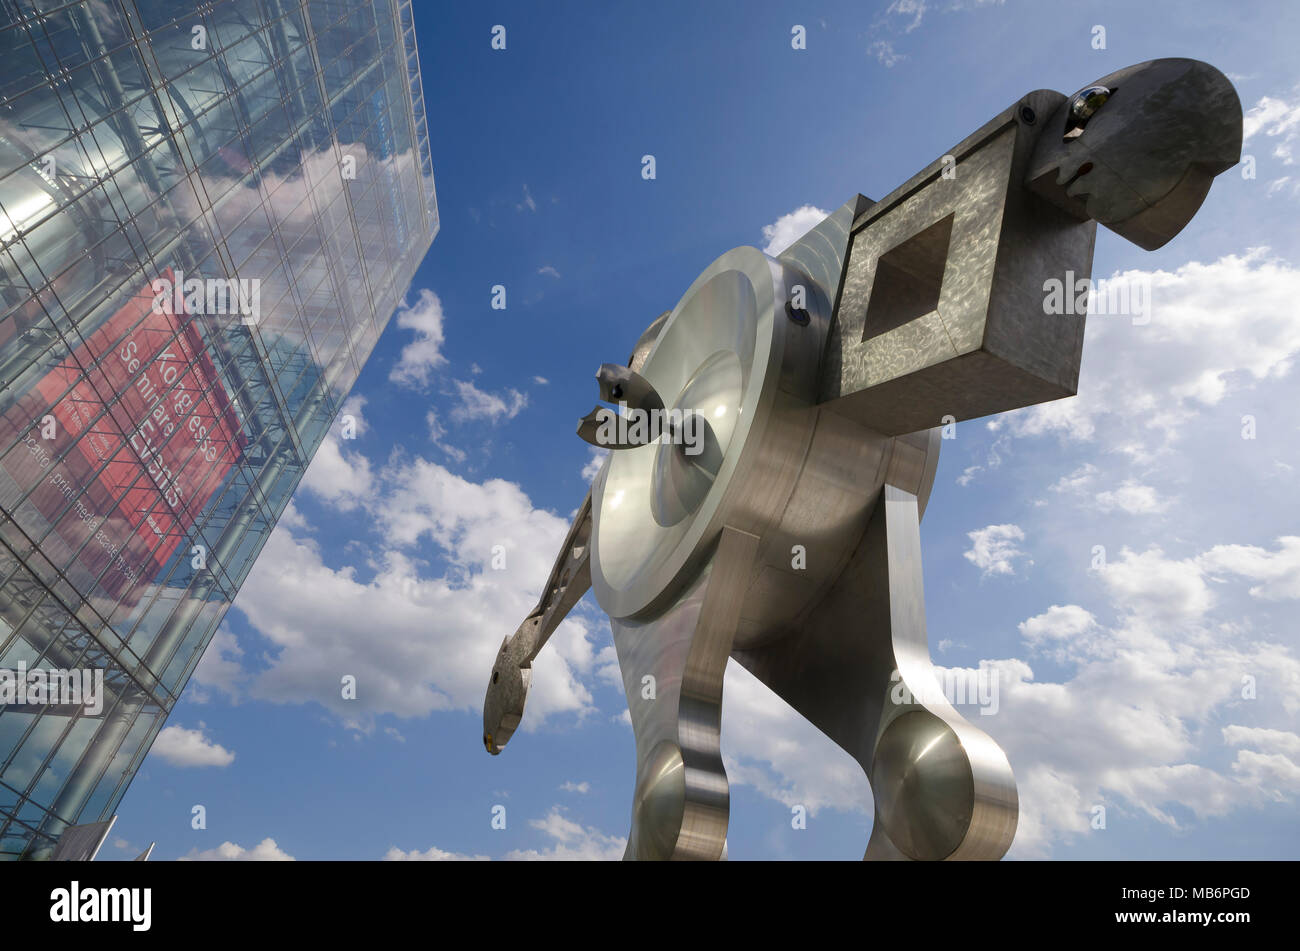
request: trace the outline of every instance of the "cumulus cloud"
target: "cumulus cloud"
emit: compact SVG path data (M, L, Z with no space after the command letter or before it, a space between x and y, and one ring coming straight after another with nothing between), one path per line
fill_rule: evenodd
M506 854L505 859L516 861L558 860L597 861L617 861L623 857L627 842L625 838L606 834L593 827L584 826L564 815L560 806L554 806L544 818L528 821L531 827L543 833L552 843L549 847L539 850L514 850Z
M191 678L191 684L217 688L236 700L239 695L239 683L243 675L241 660L244 653L235 635L223 624L213 636Z
M430 409L426 415L426 422L428 429L430 441L450 458L459 463L463 463L467 457L467 453L462 449L456 446L448 440L446 431L441 423L439 415L436 410Z
M606 448L592 446L589 451L589 457L580 474L583 481L590 484L599 472L610 450Z
M1165 511L1169 506L1168 500L1162 499L1153 487L1140 484L1133 480L1127 480L1116 489L1097 492L1096 501L1103 511L1121 510L1129 514L1155 514Z
M779 217L774 223L763 226L762 235L765 242L764 253L775 256L779 254L828 216L829 212L807 204Z
M1198 565L1211 574L1234 575L1261 582L1248 590L1252 596L1271 601L1300 598L1300 536L1285 536L1277 539L1278 551L1270 552L1257 546L1237 545L1217 545L1198 559Z
M364 414L364 410L368 400L364 395L352 394L344 402L340 408L335 427L342 431L344 427L349 425L353 431L354 436L358 437L365 434L368 428Z
M177 724L165 726L158 734L150 750L151 754L157 755L173 766L184 767L228 766L235 760L235 754L205 736L205 725L200 723L198 729L187 729Z
M1170 558L1158 547L1152 547L1138 554L1123 547L1119 559L1108 562L1097 570L1102 581L1117 603L1142 620L1167 625L1196 620L1205 615L1216 602L1206 580L1205 573L1195 558L1180 559Z
M322 441L303 478L301 487L342 511L352 511L374 492L374 479L368 458L357 450L344 450L350 440L341 440L335 431L336 427Z
M444 313L441 301L433 291L421 288L413 305L405 301L394 316L398 328L415 331L415 339L404 346L389 376L391 381L406 387L421 388L429 384L432 372L447 362L441 351L444 341Z
M1103 420L1108 434L1124 433L1129 439L1173 442L1185 435L1185 427L1203 408L1217 405L1228 395L1286 375L1300 349L1300 322L1294 319L1294 301L1300 298L1300 270L1258 248L1241 255L1228 255L1210 263L1190 262L1172 271L1126 271L1115 274L1111 280L1150 288L1149 322L1140 324L1119 315L1088 318L1078 395L1001 415L987 425L1022 437L1054 433L1069 441L1093 441Z
M268 837L250 849L229 841L224 842L215 848L201 851L196 848L180 858L179 861L294 861L295 859L278 846L274 839Z
M1024 530L1014 524L991 525L967 533L973 547L964 553L964 557L982 571L982 576L999 575L1014 575L1016 571L1016 560L1025 556L1016 543L1025 540Z
M1174 826L1296 796L1294 734L1261 725L1279 709L1300 713L1300 667L1293 650L1227 607L1233 593L1270 603L1298 596L1297 540L1287 535L1270 545L1133 546L1088 576L1099 603L1075 596L1044 599L1018 627L1026 658L1065 665L1068 673L1046 681L1018 657L981 661L1000 675L1001 710L978 721L1007 749L1020 784L1022 813L1015 855L1040 855L1089 832L1092 807L1107 805L1111 830L1144 816ZM469 483L424 460L395 462L367 473L374 487L364 504L386 541L370 566L334 568L310 540L276 530L264 560L278 566L295 605L318 603L328 590L338 611L288 609L277 577L252 596L259 627L271 631L278 674L258 686L274 696L331 701L340 671L357 669L360 697L373 713L477 708L491 654L533 604L567 524L535 508L518 487L502 482ZM1055 500L1125 515L1157 509L1178 514L1182 498L1149 472L1111 473L1107 458L1140 459L1147 436L1178 441L1198 414L1236 392L1283 378L1300 343L1288 300L1300 294L1300 272L1260 251L1154 274L1152 320L1144 326L1113 317L1091 319L1080 396L993 420L991 430L1020 437L1058 436L1088 443L1089 462L1074 460L1038 483L1056 489ZM733 784L748 784L778 801L871 814L870 790L858 765L739 666L731 663L726 677L723 752ZM561 711L581 715L594 709L583 679L619 683L609 647L596 652L590 637L596 625L581 614L567 622L540 660L525 730ZM533 826L551 836L551 848L511 854L520 858L564 857L564 852L622 854L622 842L554 809ZM966 558L985 574L1015 574L1028 562L1021 525L1004 524L972 532ZM507 573L484 571L484 551L512 531ZM1242 678L1260 681L1259 705L1241 702ZM347 644L358 624L375 633L376 645ZM441 567L433 571L423 558L430 544Z
M416 850L404 851L396 847L391 847L383 857L382 861L488 861L490 857L483 855L469 855L445 851L436 847L432 847L422 852Z
M535 508L518 486L502 480L470 482L428 459L396 460L376 474L376 489L363 503L384 544L368 565L331 567L316 541L277 527L235 604L272 644L267 666L244 689L252 696L277 702L321 702L350 724L365 729L377 714L418 717L435 710L480 708L486 675L503 637L513 633L535 604L569 525L564 519ZM591 712L593 699L577 675L590 672L595 659L590 639L597 627L580 609L563 622L538 660L523 729L533 729L555 714ZM345 674L356 677L357 700L342 701L338 684ZM421 545L432 545L443 567L432 572L418 554ZM492 568L494 554L501 554L503 567ZM360 567L371 570L370 578L360 578Z
M1234 725L1223 728L1222 733L1225 743L1231 746L1253 746L1263 752L1278 753L1300 759L1300 736L1292 732L1266 728L1248 727Z
M507 852L501 859L508 861L616 861L622 859L626 846L626 838L605 834L596 828L584 825L568 817L562 806L556 805L544 817L529 820L529 827L541 833L550 844L540 849L518 849ZM485 861L490 858L485 855L469 855L445 851L435 846L423 851L404 851L396 847L390 848L384 857L384 861Z
M1099 626L1093 614L1078 605L1052 605L1047 612L1032 617L1019 624L1019 630L1023 639L1032 650L1043 651L1061 661L1068 657L1078 657L1099 653L1105 649L1105 642L1097 637Z
M733 785L748 785L789 807L798 804L805 806L811 816L823 809L872 813L872 799L868 780L858 762L806 720L735 660L728 662L724 682L721 747L728 778Z
M511 388L500 395L481 390L470 381L454 380L453 384L458 399L451 412L452 419L459 422L483 419L494 422L515 417L528 403L527 395Z
M1140 553L1127 551L1099 572L1117 620L1103 626L1093 612L1077 605L1056 605L1019 625L1026 647L1073 666L1073 675L1060 682L1038 682L1029 663L1014 659L985 662L999 673L1001 706L998 715L980 723L1002 744L1018 774L1022 817L1013 854L1029 857L1050 854L1054 846L1089 833L1093 807L1107 806L1109 829L1142 815L1176 829L1185 825L1171 808L1176 803L1200 820L1300 795L1296 760L1300 739L1290 732L1238 724L1222 729L1223 746L1240 748L1227 772L1198 761L1216 754L1215 746L1198 739L1199 729L1216 717L1249 715L1254 704L1242 703L1243 677L1259 678L1277 706L1291 714L1300 709L1300 662L1288 648L1263 637L1236 635L1213 616L1218 603L1206 583L1215 560L1207 555L1172 560L1157 548Z
M1052 487L1053 492L1077 492L1081 491L1094 482L1099 469L1091 463L1085 463L1067 475L1062 476Z
M1300 98L1292 100L1265 96L1243 115L1243 145L1255 140L1256 144L1264 144L1271 149L1271 155L1285 165L1294 165L1296 160L1295 153L1296 141L1300 136Z

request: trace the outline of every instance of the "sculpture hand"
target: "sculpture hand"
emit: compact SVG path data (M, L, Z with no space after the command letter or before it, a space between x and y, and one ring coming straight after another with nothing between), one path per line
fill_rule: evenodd
M514 635L504 640L492 671L484 703L484 744L489 753L497 755L508 741L521 720L531 680L531 657L536 651L528 649L536 640L535 634L540 625L541 617L533 616L524 621Z

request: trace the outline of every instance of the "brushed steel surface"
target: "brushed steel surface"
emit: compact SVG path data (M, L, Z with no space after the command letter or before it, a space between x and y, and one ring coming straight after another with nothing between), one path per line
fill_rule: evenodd
M954 147L955 175L938 159L877 203L857 194L775 259L751 247L729 250L705 269L672 310L655 319L634 346L628 368L602 367L602 398L617 398L620 380L636 404L702 413L708 421L708 452L690 457L668 435L609 453L575 521L536 609L500 648L484 703L485 746L497 753L520 723L536 651L589 586L609 616L636 741L637 773L627 859L725 858L729 792L719 752L723 671L730 655L857 760L872 784L875 818L864 858L884 860L997 859L1012 845L1019 815L1015 779L1006 755L988 734L963 718L944 695L928 649L919 526L935 478L942 424L1072 395L1077 387L1084 319L1044 313L1045 280L1090 276L1097 221L1146 248L1171 237L1194 215L1213 176L1230 165L1240 147L1241 105L1217 69L1188 60L1156 60L1110 74L1071 97L1045 89L1029 93Z
M719 747L723 679L743 591L739 581L748 573L758 538L724 526L714 552L693 583L670 608L652 620L610 619L637 745L637 782L626 858L679 859L720 859L725 843L729 803L728 785Z

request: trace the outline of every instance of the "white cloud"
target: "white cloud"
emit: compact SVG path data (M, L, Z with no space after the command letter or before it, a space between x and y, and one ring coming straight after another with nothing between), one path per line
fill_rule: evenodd
M1099 627L1093 614L1080 606L1072 605L1052 605L1047 612L1030 618L1020 623L1019 628L1022 637L1033 650L1045 652L1061 662L1070 657L1076 658L1090 654L1104 653L1106 646L1105 640L1098 637Z
M762 235L765 242L764 253L775 256L779 254L827 217L830 213L810 205L804 205L782 216L772 223L762 227Z
M544 833L553 843L549 848L542 850L513 850L505 856L505 860L524 861L548 860L615 861L622 859L626 846L625 838L605 834L594 828L584 826L565 816L559 806L554 806L545 818L528 821L531 827Z
M393 461L376 476L376 489L363 502L384 545L368 565L373 577L361 581L357 566L330 567L316 542L276 528L235 604L273 645L268 667L251 681L248 694L275 702L320 702L352 725L367 729L375 714L421 717L436 709L480 709L490 665L503 637L513 633L535 603L569 526L562 518L534 508L519 486L500 480L472 483L427 460ZM534 729L555 713L590 713L593 699L577 675L591 672L595 658L589 638L597 628L580 610L565 620L537 661L523 729ZM420 545L430 542L443 566L434 572L416 555ZM340 678L356 676L357 700L340 699ZM491 569L493 547L503 546L506 569Z
M240 659L244 653L238 643L236 636L223 624L213 636L192 675L191 683L218 688L233 698L238 698L243 671Z
M355 433L357 437L364 435L368 428L364 415L364 409L368 399L362 394L353 394L346 399L340 408L338 416L334 425L341 430L346 417L351 417L355 428Z
M1063 476L1052 486L1052 490L1058 492L1080 492L1093 482L1097 475L1099 469L1091 463L1086 463L1076 469L1068 475Z
M511 850L502 857L506 861L615 861L622 859L626 846L626 838L604 834L594 827L587 827L567 817L561 806L555 805L544 818L529 820L529 826L541 832L552 843L544 849ZM384 861L487 861L489 856L454 853L433 847L425 851L405 851L392 846L384 856Z
M544 275L559 279L561 276L560 272L552 265L545 265L537 269L538 275Z
M403 303L395 315L395 321L399 328L416 331L415 341L405 345L389 376L390 380L402 386L421 388L428 385L432 372L447 362L441 351L444 341L444 313L440 298L431 290L421 289L414 304Z
M1294 152L1297 138L1300 138L1300 99L1293 101L1264 96L1243 117L1243 145L1260 134L1271 140L1272 155L1284 165L1295 165L1296 157Z
M523 199L520 203L516 204L516 210L522 212L525 208L532 212L537 212L537 205L530 191L529 186L525 183L523 186Z
M1262 381L1280 379L1289 372L1300 349L1300 322L1295 319L1294 301L1300 298L1300 271L1259 247L1241 255L1229 255L1208 264L1193 261L1171 271L1117 273L1111 280L1150 287L1150 320L1144 324L1118 315L1088 318L1078 396L1014 411L991 422L989 428L1027 437L1051 432L1075 441L1092 441L1102 420L1109 437L1117 443L1145 444L1154 437L1170 443L1182 437L1188 422L1204 408L1220 404L1228 394L1250 390Z
M894 0L886 10L886 14L898 16L905 19L911 16L911 20L903 27L903 33L909 33L918 28L921 23L927 8L925 0Z
M721 745L728 778L733 785L751 785L763 794L788 806L803 804L813 816L822 808L871 813L872 801L868 779L857 761L812 725L735 660L729 661L725 672Z
M305 517L296 507L292 498L286 505L277 524L283 525L289 528L305 532L310 530L310 526Z
M1300 598L1300 537L1286 536L1277 539L1279 549L1275 553L1256 546L1232 545L1217 545L1198 559L1198 564L1210 574L1227 574L1240 576L1261 583L1248 589L1252 596L1271 601Z
M589 483L596 477L610 450L602 447L591 447L588 460L581 471L581 477L584 482Z
M268 837L249 850L232 842L227 841L212 849L200 851L196 848L191 850L187 855L181 857L179 861L294 861L294 858L279 847L273 838Z
M908 57L897 52L890 41L881 39L870 42L866 51L887 68L891 68Z
M467 457L466 452L447 441L445 428L441 425L437 411L431 408L426 415L426 420L430 441L450 458L459 463L463 463Z
M433 846L423 852L415 850L404 851L396 847L391 847L383 857L382 861L488 861L490 857L483 855L470 855L445 851Z
M870 25L867 52L889 69L907 57L895 50L894 40L912 33L920 27L925 16L933 8L945 13L962 10L1002 4L1005 0L949 0L943 5L931 7L927 0L892 0L888 7Z
M1160 548L1153 547L1139 554L1123 548L1119 560L1110 561L1098 570L1099 576L1117 604L1143 620L1166 625L1199 621L1214 605L1214 599L1196 559L1175 560L1166 557Z
M1168 271L1122 273L1119 280L1151 282L1151 321L1145 325L1120 317L1089 318L1078 397L997 417L988 429L1021 437L1011 489L1048 484L1048 508L1014 517L1032 537L1049 537L1068 563L1036 579L1045 592L1018 628L1031 658L1070 666L1067 676L1042 678L1022 659L987 661L1001 671L999 714L977 721L1006 749L1020 786L1021 818L1012 856L1041 856L1085 836L1127 835L1135 823L1156 822L1175 830L1196 829L1208 818L1239 815L1300 796L1293 724L1300 711L1300 667L1285 614L1300 596L1300 543L1293 532L1268 544L1216 544L1221 532L1241 530L1249 542L1270 524L1255 513L1290 511L1294 468L1290 423L1275 422L1294 401L1294 366L1300 335L1293 301L1300 298L1300 270L1258 249ZM1078 558L1112 538L1130 541L1102 566L1080 579ZM1258 441L1242 441L1238 421L1245 411L1265 422ZM1095 806L1107 807L1108 832L1090 829ZM1223 484L1233 485L1239 505L1223 506ZM1165 513L1158 520L1131 517L1147 510ZM1041 435L1065 441L1066 456Z
M1118 489L1101 491L1096 496L1096 501L1103 511L1121 510L1129 514L1155 514L1165 511L1169 505L1168 500L1162 499L1154 488L1139 484L1132 480L1126 480Z
M1247 750L1240 750L1232 765L1233 778L1242 785L1257 791L1260 797L1275 802L1290 802L1300 790L1300 766L1290 757L1280 754L1262 754Z
M205 725L201 722L198 729L187 729L179 725L168 725L159 732L149 752L158 756L173 766L182 767L204 767L208 766L225 767L234 761L235 754L209 739L204 733Z
M1288 185L1291 184L1290 194L1300 194L1300 183L1293 183L1292 177L1284 175L1270 181L1267 185L1267 196L1271 197L1280 192L1286 190Z
M515 417L528 403L527 395L512 388L507 390L502 396L481 390L469 381L453 380L458 400L451 412L452 419L458 422L463 422L478 419L486 419L494 422Z
M958 485L965 487L972 483L978 473L998 469L1003 463L1003 453L1010 451L1011 441L1008 436L1004 435L994 440L993 444L987 448L984 464L975 464L965 468L960 476L955 480ZM989 426L991 431L995 431L996 427Z
M1077 605L1056 605L1019 625L1027 647L1074 663L1074 676L1058 683L1036 681L1031 666L1020 660L985 661L999 673L1000 713L979 722L1005 749L1018 777L1022 818L1012 854L1028 858L1050 854L1054 846L1088 834L1114 834L1141 815L1178 830L1186 824L1170 806L1179 805L1197 820L1293 799L1300 791L1295 760L1300 738L1288 731L1236 724L1222 730L1222 748L1208 741L1200 728L1222 717L1264 717L1300 710L1300 662L1289 648L1214 617L1215 602L1206 583L1211 557L1171 559L1155 548L1139 554L1127 551L1098 572L1119 620L1105 627L1091 611ZM1242 677L1257 676L1264 700L1242 703ZM1228 771L1217 771L1199 759L1221 758L1224 747L1239 747ZM1089 824L1094 806L1107 807L1109 832L1093 832Z
M1016 571L1015 562L1026 554L1017 547L1016 542L1025 540L1024 532L1019 526L1012 524L991 525L967 533L973 547L964 553L964 557L982 571L982 576L999 575L1014 575Z
M312 460L302 481L302 487L343 511L351 511L372 494L374 487L374 479L368 458L359 452L345 452L343 448L344 442L332 430L324 439Z
M590 791L590 783L585 781L581 782L566 781L559 787L563 791L572 792L584 795Z
M1232 725L1223 728L1222 733L1225 743L1231 746L1241 746L1250 745L1264 751L1300 758L1300 736L1292 732L1266 728L1257 728Z

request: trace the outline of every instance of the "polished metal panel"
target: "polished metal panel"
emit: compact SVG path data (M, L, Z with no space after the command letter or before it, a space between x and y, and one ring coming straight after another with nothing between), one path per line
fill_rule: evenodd
M783 314L790 285L805 278L754 248L736 248L716 260L693 283L665 323L640 372L669 407L706 414L723 449L722 462L712 477L687 486L659 461L662 442L611 453L593 487L592 584L598 603L613 617L628 617L665 608L691 572L698 570L726 520L743 531L751 518L745 511L757 492L787 490L797 473L793 470L768 480L758 471L773 454L768 447L783 436L783 409L789 398L779 387L787 340L806 349L809 358L816 359L815 336Z
M724 846L729 806L728 784L719 748L723 676L731 647L743 591L740 582L748 572L758 538L728 527L721 533L714 556L673 606L652 620L610 619L637 745L637 781L626 858L719 859Z
M1145 247L1181 230L1240 143L1241 107L1217 70L1186 60L1161 60L1113 73L1071 97L1043 89L1023 97L947 153L878 203L858 194L775 259L753 248L734 248L704 270L671 312L654 320L635 345L627 370L605 366L600 373L602 399L701 413L708 421L708 451L691 456L668 433L612 446L556 564L540 605L500 650L485 700L485 744L498 753L522 717L533 656L589 583L610 620L637 744L637 773L627 859L725 858L729 795L718 748L723 670L732 656L857 760L871 781L876 815L864 857L883 860L997 859L1014 840L1019 803L1011 765L995 740L960 715L943 691L927 645L919 524L935 478L942 424L1070 395L1077 387L1084 319L1044 313L1045 281L1090 275L1097 219ZM1100 174L1079 157L1118 163L1124 174ZM1119 142L1116 131L1140 126L1157 132ZM594 414L584 421L583 438L595 439Z

